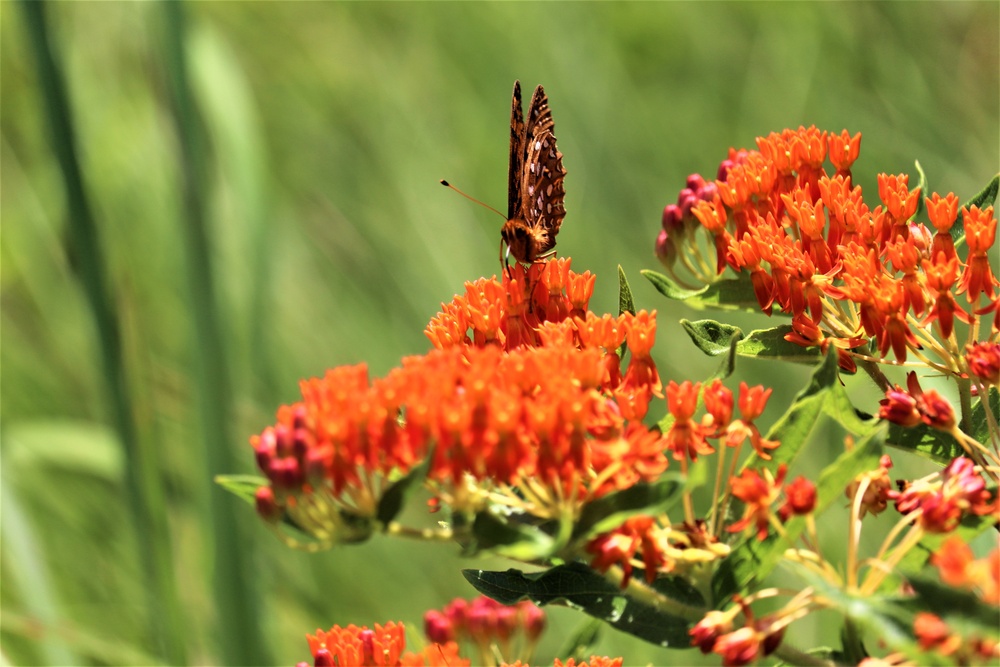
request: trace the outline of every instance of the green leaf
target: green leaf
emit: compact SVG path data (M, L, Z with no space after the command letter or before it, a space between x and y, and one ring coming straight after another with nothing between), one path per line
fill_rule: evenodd
M816 516L842 494L845 487L858 473L876 467L881 453L886 429L873 421L864 421L858 417L838 379L836 351L831 349L822 363L815 370L808 385L799 393L787 411L775 424L766 437L781 440L781 446L771 452L772 459L763 463L755 452L748 457L742 469L762 464L773 471L780 463L792 461L804 447L823 416L830 416L857 438L858 442L823 471L817 483ZM762 542L752 536L745 538L722 564L712 581L716 601L728 598L732 593L745 590L754 581L766 576L778 562L786 549L792 546L804 527L803 518L796 518L786 523L786 538L770 536Z
M920 190L920 194L917 199L918 203L914 216L914 217L918 217L922 216L924 208L924 199L930 194L927 177L919 161L920 160L915 160L915 168L918 175L918 181L917 186Z
M961 208L969 208L976 206L983 209L994 204L1000 190L1000 174L998 174L978 193L965 203ZM949 232L957 246L964 242L964 221L961 213Z
M831 348L821 364L817 365L808 385L797 394L790 407L775 423L767 434L765 439L781 441L781 446L771 452L772 459L765 465L774 471L780 463L792 461L817 427L828 403L832 400L837 400L836 394L845 394L839 383L836 352ZM759 457L753 452L744 463L743 468L759 464Z
M725 356L722 362L712 376L707 380L710 381L717 378L721 380L728 378L735 372L736 360L738 353L738 347L741 340L738 336L733 336L730 341L728 352Z
M907 428L894 424L890 424L888 430L887 445L924 456L944 465L956 457L964 454L964 450L952 435L922 424Z
M678 491L682 488L681 475L669 472L653 484L639 483L627 489L609 494L585 505L574 529L573 540L588 539L616 528L629 518L634 516L663 514L675 501Z
M571 659L581 662L588 660L593 653L593 649L600 639L600 635L604 624L600 619L590 618L582 624L570 635L556 655L565 662Z
M413 497L415 493L421 489L434 454L432 448L421 463L413 468L409 472L386 489L379 501L376 514L377 520L384 526L393 521L404 507L406 502Z
M1000 190L1000 173L992 178L988 184L978 193L963 205L964 208L970 208L975 205L981 209L994 205Z
M743 335L742 331L737 327L712 320L691 321L683 318L679 323L697 347L708 356L716 356L724 354L730 351L732 341L742 339Z
M649 270L644 270L640 273L648 279L659 292L670 299L681 301L696 309L741 310L759 313L760 309L748 273L741 273L737 279L721 280L696 290L691 290L681 287L665 275Z
M619 292L619 303L618 314L620 315L626 312L630 313L634 315L636 312L632 293L624 271L620 263L618 266Z
M87 474L115 484L123 478L125 459L116 431L104 425L92 422L63 419L20 420L5 428L3 435L3 464L14 470L24 471L29 469L48 470L70 470L77 474Z
M789 362L813 365L824 355L818 347L804 347L786 340L785 336L792 331L792 327L788 325L781 325L768 329L760 329L752 331L739 343L738 352L741 356L760 358L773 358Z
M619 289L619 308L618 312L619 316L626 312L636 314L633 297L627 278L621 265L618 265ZM627 349L627 341L623 340L616 350L619 359L623 359Z
M270 482L265 478L252 475L240 475L218 475L214 477L214 482L232 494L256 508L256 492L262 486L269 486Z
M695 321L682 319L680 323L695 345L708 356L716 356L728 352L733 343L737 342L736 353L745 357L774 359L796 363L813 365L824 355L818 347L806 348L786 340L785 336L792 331L791 325L781 325L767 329L757 329L745 335L738 327L708 319Z
M508 606L522 599L531 599L536 605L561 604L577 609L622 631L665 648L689 648L691 621L680 614L695 618L702 614L703 599L692 587L679 577L658 579L654 588L669 599L658 607L628 596L615 585L587 566L578 562L555 567L543 572L527 574L515 569L499 572L476 570L464 570L463 575L481 593ZM666 606L673 606L676 613L670 613Z
M544 560L556 552L559 546L556 540L539 525L516 522L516 515L508 520L486 510L477 514L472 527L472 534L475 539L464 548L463 555L472 556L485 551L517 560L526 561Z
M707 290L707 286L694 290L684 288L676 284L672 279L665 275L651 270L641 270L640 274L647 278L656 289L669 299L682 301L696 297L702 294Z
M753 535L744 538L722 564L713 579L713 591L717 601L727 599L732 593L744 591L754 583L766 577L781 560L786 550L794 546L806 524L804 517L796 517L785 523L785 536L771 535L761 542ZM818 516L832 503L842 498L844 489L859 474L877 467L882 450L885 428L873 430L850 449L839 456L834 462L824 469L816 483L816 503L813 516Z
M907 650L913 647L912 625L913 615L896 600L876 595L855 595L841 587L832 583L811 569L796 563L789 563L789 569L793 570L805 583L816 590L817 595L829 601L850 623L868 631L871 635L895 650ZM918 664L927 664L922 661Z
M976 441L985 446L989 443L990 434L989 430L990 424L986 410L981 396L973 402L970 418L970 434ZM988 390L988 401L990 413L996 419L1000 419L1000 390L996 387L990 387Z

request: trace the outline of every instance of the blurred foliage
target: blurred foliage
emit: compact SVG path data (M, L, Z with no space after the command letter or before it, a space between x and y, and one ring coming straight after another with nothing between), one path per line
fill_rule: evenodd
M704 378L715 363L695 354L676 320L693 313L665 303L637 272L656 267L652 252L661 210L695 170L711 177L729 147L751 146L755 136L803 124L864 133L856 179L872 196L877 172L911 173L918 158L935 190L969 198L1000 168L998 3L335 3L190 3L188 54L193 89L209 144L205 175L215 288L236 409L227 418L244 471L253 465L245 437L267 425L279 403L295 400L298 380L337 364L367 362L374 375L427 348L425 322L468 280L497 272L498 218L437 185L441 177L499 208L504 203L511 82L547 86L567 170L567 211L557 249L599 276L592 310L609 313L617 308L616 265L625 267L638 308L660 308L657 356L664 379ZM124 503L121 447L110 430L93 322L74 272L80 260L67 251L65 196L45 125L38 79L19 5L0 2L0 282L3 545L0 551L3 657L18 664L130 664L163 660L159 647L143 645L145 585ZM219 661L209 566L213 540L206 514L205 471L198 412L193 332L185 283L180 164L163 55L163 8L147 3L60 3L47 6L52 38L66 73L85 182L107 256L140 438L156 450L166 486L188 653L194 663ZM265 639L277 664L291 664L308 655L302 633L337 623L417 622L423 610L471 592L458 570L470 565L439 545L401 545L382 539L320 555L290 553L247 516L252 541L245 546L264 597ZM809 370L748 363L737 370L744 379L776 386L772 405L787 404ZM608 631L594 651L662 665L663 653ZM551 655L583 617L558 611L541 655ZM760 319L734 315L731 322L752 329Z

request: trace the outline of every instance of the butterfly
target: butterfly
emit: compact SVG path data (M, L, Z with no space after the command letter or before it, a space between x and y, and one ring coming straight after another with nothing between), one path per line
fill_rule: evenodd
M562 161L563 156L556 146L554 123L546 94L541 84L536 87L533 93L526 120L523 113L520 83L515 81L512 96L510 131L510 148L508 178L508 212L501 233L500 260L509 272L509 259L511 255L520 263L531 264L553 256L556 238L565 214L564 200L565 196L564 179L567 173ZM451 187L445 180L444 185Z

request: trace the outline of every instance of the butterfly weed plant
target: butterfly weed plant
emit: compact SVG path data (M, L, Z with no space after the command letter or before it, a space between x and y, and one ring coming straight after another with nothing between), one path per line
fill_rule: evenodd
M997 178L963 206L957 195L928 193L923 175L879 175L877 200L852 182L861 136L802 128L758 139L756 150L730 150L713 181L694 174L665 211L655 249L663 269L642 273L665 297L708 310L762 312L778 325L750 332L712 320L682 322L695 348L722 361L716 376L662 384L654 359L658 311L636 306L624 274L619 272L619 313L589 311L596 276L572 270L570 259L527 256L496 277L471 279L426 326L431 350L408 357L383 377L371 378L365 365L339 367L301 383L301 401L278 408L276 422L249 440L263 478L225 478L222 483L254 504L261 521L289 546L314 551L360 543L376 533L441 543L468 556L497 555L513 561L508 571L463 571L481 597L426 612L425 639L408 652L402 623L318 630L307 638L313 665L450 665L489 664L622 665L629 657L587 656L583 632L571 639L563 656L532 657L547 605L565 605L663 648L663 663L683 663L688 650L714 654L725 666L778 661L806 665L996 664L1000 656L1000 552L997 548L1000 351L1000 286L996 274ZM510 217L530 233L544 228L548 202L536 179L558 180L558 223L562 221L562 167L548 120L545 151L533 133L534 102L525 128L516 89L512 125ZM741 358L812 365L812 377L788 405L769 405L771 389L730 380ZM841 450L819 474L803 472L818 425L831 422L845 432ZM819 648L796 641L797 622L820 612L840 622L839 645ZM934 471L916 479L893 479L894 456L926 458ZM885 397L877 404L853 404L846 388L853 383L874 383ZM895 525L874 527L877 549L864 547L874 515L893 513ZM406 524L402 510L424 505L428 521ZM774 425L765 433L756 425L766 411ZM826 553L831 540L847 545L842 554Z

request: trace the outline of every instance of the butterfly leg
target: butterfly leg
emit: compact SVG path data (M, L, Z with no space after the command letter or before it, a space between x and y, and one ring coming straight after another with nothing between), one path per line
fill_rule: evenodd
M507 245L507 254L504 253L504 247L505 243L503 239L501 239L499 251L499 256L500 262L504 269L509 281L514 279L509 262L510 249Z

